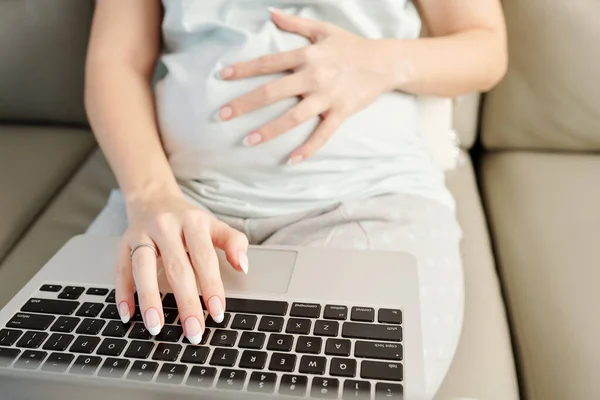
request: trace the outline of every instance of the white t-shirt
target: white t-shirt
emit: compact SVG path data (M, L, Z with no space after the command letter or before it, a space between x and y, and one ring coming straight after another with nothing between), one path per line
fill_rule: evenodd
M315 118L269 142L252 147L242 146L243 139L255 129L283 114L299 101L294 97L226 122L218 121L215 116L221 106L233 99L283 75L271 75L236 81L224 81L215 76L220 69L237 61L253 59L266 54L291 50L310 44L305 38L279 30L272 22L267 7L274 6L304 17L328 21L363 37L413 39L419 36L421 19L410 0L209 0L163 0L165 11L163 30L165 50L161 59L168 73L156 84L157 109L162 139L174 173L187 193L215 212L240 217L269 217L304 211L349 199L363 198L394 193L404 193L427 197L453 208L454 202L444 183L444 173L433 163L424 139L418 133L418 106L414 96L400 92L386 93L365 109L346 120L328 143L312 158L294 166L285 165L291 151L305 141L318 125L319 119Z

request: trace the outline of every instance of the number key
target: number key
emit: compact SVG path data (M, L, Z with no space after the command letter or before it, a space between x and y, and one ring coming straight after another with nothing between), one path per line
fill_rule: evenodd
M218 388L226 389L231 390L241 390L244 384L247 373L241 370L227 369L223 369L219 377L217 385Z

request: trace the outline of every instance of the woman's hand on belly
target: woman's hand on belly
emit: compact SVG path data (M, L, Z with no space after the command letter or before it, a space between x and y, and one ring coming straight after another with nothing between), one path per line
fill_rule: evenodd
M248 266L247 252L248 241L245 235L219 221L207 212L192 205L181 195L167 195L154 198L150 201L138 201L128 205L129 226L120 243L116 271L116 297L119 313L125 323L134 312L134 286L137 290L141 312L148 331L155 336L165 324L158 284L156 255L150 246L138 247L130 259L130 250L140 244L148 244L156 247L164 265L164 271L175 296L185 335L192 344L199 344L205 328L204 317L196 284L198 280L208 311L214 320L218 322L224 319L225 298L215 246L224 250L230 264L240 271L247 272Z
M293 73L264 85L230 102L221 108L219 115L222 120L229 120L287 98L301 96L303 100L281 116L250 133L244 141L246 145L257 145L272 139L317 116L323 119L307 141L290 154L289 163L294 164L309 158L325 144L347 118L369 105L383 93L393 90L393 77L377 46L378 41L362 38L331 24L288 15L277 10L272 12L273 21L283 30L304 36L311 40L312 45L296 50L265 56L246 62L237 63L222 70L221 75L223 79L234 80L260 75L273 74L293 70Z

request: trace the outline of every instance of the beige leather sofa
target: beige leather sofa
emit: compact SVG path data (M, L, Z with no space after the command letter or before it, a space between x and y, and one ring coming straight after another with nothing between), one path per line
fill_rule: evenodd
M462 397L484 400L600 399L600 330L600 214L600 2L593 0L504 0L509 29L510 65L506 79L480 103L477 95L455 101L455 127L460 133L464 161L447 179L457 200L459 218L464 230L463 251L466 274L466 316L461 342L453 365L438 399ZM69 237L82 232L102 207L115 182L88 128L82 101L83 66L92 10L91 0L0 0L0 305L5 303Z

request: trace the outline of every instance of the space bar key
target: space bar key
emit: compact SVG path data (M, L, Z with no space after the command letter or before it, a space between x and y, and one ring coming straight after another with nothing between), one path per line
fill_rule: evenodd
M226 298L226 305L227 311L231 312L255 314L284 316L286 314L288 307L288 303L281 301L255 300L249 299Z
M348 338L389 341L398 342L402 341L402 328L399 326L388 325L370 324L349 322L345 322L342 331L342 336Z

